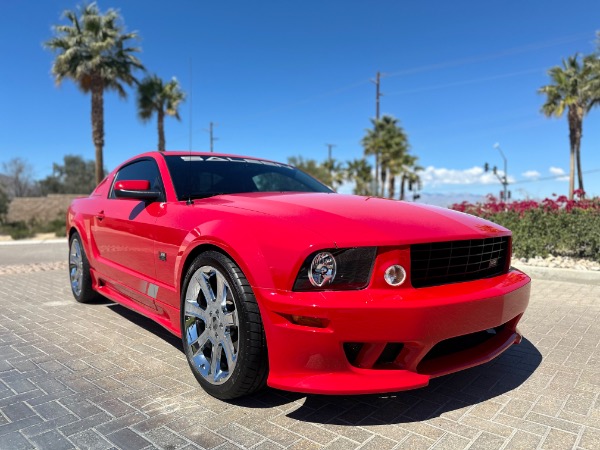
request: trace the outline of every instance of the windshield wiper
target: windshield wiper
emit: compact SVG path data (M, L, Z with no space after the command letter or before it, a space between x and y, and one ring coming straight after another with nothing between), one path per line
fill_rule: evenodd
M202 199L220 195L223 195L227 193L223 192L203 192L201 193L194 193L187 195L186 195L182 198L198 199Z

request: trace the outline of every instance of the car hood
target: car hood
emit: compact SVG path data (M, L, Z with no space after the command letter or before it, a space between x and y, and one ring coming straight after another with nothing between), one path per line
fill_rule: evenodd
M221 207L241 209L278 218L285 222L273 222L273 226L289 226L291 231L296 227L300 227L314 235L316 241L328 241L340 246L379 245L396 245L406 243L417 243L480 238L509 235L509 230L490 222L470 215L439 207L400 201L351 195L319 193L254 193L246 194L225 195L211 199Z

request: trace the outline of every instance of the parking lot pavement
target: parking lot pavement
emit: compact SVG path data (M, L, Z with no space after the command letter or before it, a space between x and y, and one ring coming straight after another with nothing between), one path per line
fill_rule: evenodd
M179 340L148 320L108 301L85 305L76 303L71 296L65 262L46 262L33 271L21 263L0 273L0 449L141 448L180 449L204 448L303 449L390 449L395 448L418 449L600 449L600 286L552 281L534 281L530 306L520 326L526 338L492 363L435 380L427 388L386 395L339 397L295 394L269 389L254 396L233 402L223 402L206 395L198 386L187 365Z

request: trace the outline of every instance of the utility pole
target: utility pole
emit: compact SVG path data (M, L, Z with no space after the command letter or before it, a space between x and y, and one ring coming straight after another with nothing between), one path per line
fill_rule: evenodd
M214 141L219 139L213 136L213 129L215 125L218 125L211 122L209 124L209 129L204 131L208 131L209 132L210 150L211 153L214 152Z
M381 75L379 71L376 74L375 80L371 80L376 86L376 120L379 121L380 117L380 99L381 95L380 88L380 81ZM379 151L377 150L375 154L375 195L378 195L379 191Z
M379 120L380 116L380 99L381 95L380 90L380 72L377 72L376 77L375 83L376 85L376 119Z
M497 143L493 146L498 149L504 161L504 179L502 183L504 188L504 201L507 202L508 200L508 193L507 188L508 188L507 167L507 160L501 148L499 143Z
M325 144L328 148L328 161L332 162L332 148L337 146L335 144L331 144L327 143Z

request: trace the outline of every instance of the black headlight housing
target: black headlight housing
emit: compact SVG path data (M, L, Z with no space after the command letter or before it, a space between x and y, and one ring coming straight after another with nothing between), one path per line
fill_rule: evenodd
M293 291L315 291L338 290L358 290L366 288L370 280L377 251L377 247L355 247L357 248L325 249L314 252L306 258L299 271L293 287Z

